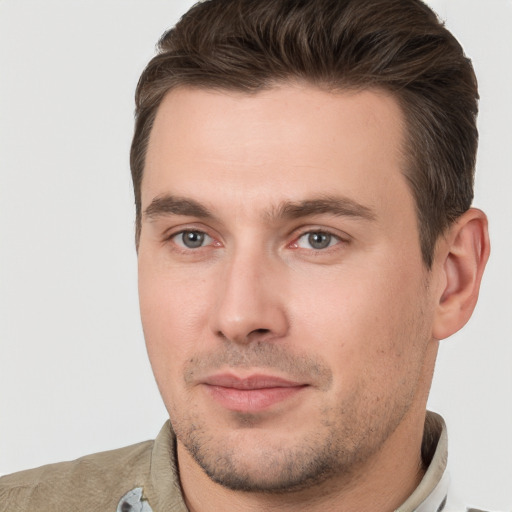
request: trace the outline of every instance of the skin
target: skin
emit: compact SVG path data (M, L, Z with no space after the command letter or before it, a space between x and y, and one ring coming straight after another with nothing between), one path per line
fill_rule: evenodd
M330 93L305 84L285 84L254 94L184 88L171 91L160 106L150 138L142 187L142 225L139 249L139 285L142 322L153 371L177 436L180 479L190 511L229 510L394 510L416 487L423 474L420 451L425 410L439 340L463 326L473 309L488 248L484 215L473 209L440 240L431 272L422 262L414 201L403 174L404 119L394 98L380 91Z

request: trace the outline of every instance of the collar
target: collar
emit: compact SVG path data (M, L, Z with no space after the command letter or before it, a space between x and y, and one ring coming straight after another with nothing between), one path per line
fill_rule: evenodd
M441 416L435 413L427 411L422 446L422 454L424 461L428 466L424 476L420 483L413 493L395 512L440 512L444 509L447 498L449 486L449 475L446 469L448 452L447 445L447 432L445 423Z

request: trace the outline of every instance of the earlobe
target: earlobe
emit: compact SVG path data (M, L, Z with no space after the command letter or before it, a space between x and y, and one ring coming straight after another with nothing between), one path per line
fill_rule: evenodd
M433 334L435 339L444 339L461 329L468 321L476 305L483 272L489 256L490 250L487 217L483 212L472 207L460 217L449 230L436 257L441 260L437 262L442 276L443 286L437 302Z

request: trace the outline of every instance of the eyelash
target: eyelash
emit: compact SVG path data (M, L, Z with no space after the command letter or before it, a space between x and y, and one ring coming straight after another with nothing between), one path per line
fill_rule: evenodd
M310 229L300 233L289 245L289 247L299 250L303 249L304 250L313 251L313 253L326 253L329 249L347 241L342 238L338 235L326 230L320 229ZM328 237L328 244L326 247L318 248L311 247L311 240L307 240L310 246L309 248L300 247L299 242L302 238L306 237L310 237L313 235L319 235L322 237Z
M349 240L327 230L323 229L308 229L304 231L300 231L286 247L294 250L303 251L307 251L313 254L324 254L341 244L348 244ZM198 252L200 249L204 249L211 246L215 248L222 247L222 243L212 236L204 229L196 229L192 227L174 232L166 236L163 242L172 242L176 251L184 253ZM177 242L176 238L180 236L182 237L187 233L197 233L212 241L206 245L202 245L195 247L187 247L182 243ZM329 237L328 246L319 248L309 247L310 248L300 247L299 242L302 238L313 235L317 235ZM311 246L311 241L308 242Z
M176 249L184 253L188 253L202 249L211 245L221 248L222 244L204 230L202 229L187 228L170 234L165 237L164 243L169 242L173 243ZM211 242L207 245L201 245L195 248L186 247L184 244L178 243L175 239L180 236L183 237L187 233L193 234L194 233L202 235L206 238L211 239L212 243Z

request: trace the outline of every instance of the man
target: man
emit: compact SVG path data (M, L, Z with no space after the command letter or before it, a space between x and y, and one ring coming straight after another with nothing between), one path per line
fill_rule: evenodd
M137 88L137 116L131 158L136 204L141 313L150 361L170 418L155 441L6 477L0 481L0 510L327 510L447 510L446 435L442 418L425 411L439 341L465 325L474 308L489 249L485 214L470 207L477 137L475 122L478 95L473 70L456 41L421 2L392 0L297 1L255 0L218 0L198 4L160 41L160 51L144 72Z

